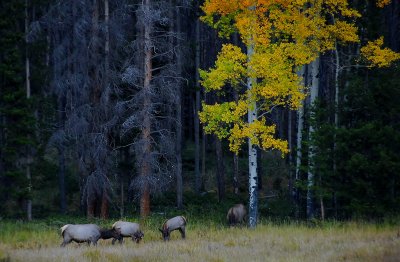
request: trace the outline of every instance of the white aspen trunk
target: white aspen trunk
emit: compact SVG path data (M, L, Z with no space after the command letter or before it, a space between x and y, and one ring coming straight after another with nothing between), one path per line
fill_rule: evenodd
M336 129L338 127L339 119L338 115L339 105L339 82L340 64L340 59L338 49L337 42L335 42L335 47L334 51L335 57L335 108L334 121ZM336 142L335 141L334 146L336 146Z
M307 188L307 205L306 203L307 208L306 213L308 219L312 219L314 216L313 190L314 184L314 169L313 165L314 149L312 145L309 146L308 157L309 161L308 162ZM311 76L312 78L310 94L310 108L314 105L316 100L318 96L319 86L319 75L318 77L319 69L319 56L312 64L312 71ZM314 134L314 128L311 123L309 126L309 141Z
M298 109L297 114L297 125L296 146L297 146L296 151L296 157L295 178L295 182L298 182L300 178L300 171L302 156L302 138L303 140L302 134L304 126L304 102L303 100L301 107ZM296 202L295 216L299 218L299 207L298 198L299 192L296 186L295 187L294 197ZM298 73L299 76L303 77L302 84L304 87L305 83L304 79L305 75L305 70L306 66L302 66Z
M32 206L31 187L32 189L31 173L30 164L32 156L31 155L30 148L28 145L27 151L26 176L28 183L28 191L27 208L26 213L27 211L27 220L30 221L32 220ZM28 42L26 38L25 41L25 45L26 43L25 52L26 60L25 58L26 73L26 96L28 100L31 98L30 74L30 65L28 49ZM28 0L25 0L25 34L27 35L29 28L28 6L29 3Z
M201 175L203 179L204 178L206 173L206 144L207 136L204 130L205 129L202 129L202 133L201 148L201 156L202 154L201 162ZM202 179L200 182L200 190L204 190L205 189L204 180ZM206 104L207 100L207 95L208 94L204 93L204 101Z
M288 128L287 132L288 142L289 151L288 158L289 166L292 166L293 162L293 144L292 133L292 111L289 107L287 110L288 114L288 122L287 124ZM289 194L291 194L291 197L292 203L295 203L295 199L294 182L294 174L292 169L290 169L289 178L289 184L288 186Z
M302 102L303 104L298 110L297 114L298 118L297 125L297 143L296 160L296 164L295 179L298 180L300 176L300 170L302 154L301 150L302 146L302 134L304 123L304 102ZM304 81L305 66L302 66L302 67L298 73L298 75L303 77L303 85L305 84Z
M333 140L333 173L335 177L337 171L336 156L336 150L337 146L336 135L339 125L339 85L340 63L340 59L338 50L337 41L335 41L335 47L334 51L335 57L335 95L334 120L335 130ZM337 217L336 212L336 197L335 193L333 193L334 203L335 212L335 216ZM324 214L322 214L322 209L321 211L321 215L324 220ZM322 196L321 199L321 204L323 204L322 200Z
M249 138L248 143L248 154L249 176L249 227L253 228L257 225L258 207L258 184L257 169L257 151L256 146L252 144L251 140ZM248 123L250 124L254 122L257 118L257 108L256 103L253 99L251 92L253 86L256 82L256 79L249 77L247 80L247 88L249 91L249 96ZM250 60L254 52L254 45L250 42L247 48L247 56Z

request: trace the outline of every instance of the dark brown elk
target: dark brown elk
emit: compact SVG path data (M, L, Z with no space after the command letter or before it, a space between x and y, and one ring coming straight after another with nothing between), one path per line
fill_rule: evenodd
M228 210L227 217L228 222L229 226L234 226L243 222L247 214L245 206L242 204L236 204L236 205L232 207Z
M123 236L122 236L120 231L117 229L111 228L113 229L100 229L100 238L105 240L113 238L114 239L121 240Z
M181 216L176 216L164 222L164 223L160 229L159 230L162 234L164 241L166 241L170 239L170 235L171 231L178 230L180 231L182 239L186 238L185 237L185 228L187 221L185 217Z
M140 225L137 223L128 222L122 221L118 221L113 224L112 228L115 230L120 232L121 236L120 238L114 238L112 242L113 245L117 239L118 240L121 245L124 237L131 237L132 241L139 243L142 239L144 237L144 233L140 230Z

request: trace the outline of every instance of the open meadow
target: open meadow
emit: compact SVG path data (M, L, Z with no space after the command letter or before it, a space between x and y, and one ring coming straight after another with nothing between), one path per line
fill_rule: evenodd
M154 219L144 222L142 228L145 234L144 240L140 244L136 244L126 237L123 245L112 245L110 240L99 240L98 245L89 247L85 244L72 243L63 248L59 247L62 240L59 229L61 221L38 221L29 223L23 222L0 221L0 261L400 261L400 239L398 226L350 222L333 222L311 227L301 223L290 222L281 224L263 221L254 230L246 228L229 228L224 225L212 221L198 222L189 220L186 240L180 239L180 234L176 231L172 232L170 242L163 242L158 228L161 220ZM94 221L101 226L110 226L112 221L100 221Z

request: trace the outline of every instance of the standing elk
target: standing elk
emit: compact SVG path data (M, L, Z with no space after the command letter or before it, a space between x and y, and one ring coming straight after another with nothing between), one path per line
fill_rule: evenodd
M178 230L180 231L182 239L186 238L185 237L185 228L187 221L185 217L181 216L176 216L164 222L161 229L160 227L159 230L162 234L164 241L169 241L171 231Z
M76 225L70 224L68 224L61 227L61 234L63 238L63 243L62 241L61 247L65 247L66 244L68 244L73 241L79 243L87 242L89 246L90 244L97 245L97 241L99 240L101 235L100 233L100 229L97 225L93 224L80 224Z
M242 204L236 204L236 205L232 207L228 210L227 217L228 222L229 226L234 226L237 224L244 222L245 217L247 212L245 206Z
M63 238L63 241L60 247L64 247L68 244L73 241L79 243L87 242L89 246L90 244L97 245L97 241L101 238L102 239L116 238L118 239L121 237L119 231L112 229L100 229L100 227L94 224L78 224L76 225L72 224L68 224L61 227L61 234Z

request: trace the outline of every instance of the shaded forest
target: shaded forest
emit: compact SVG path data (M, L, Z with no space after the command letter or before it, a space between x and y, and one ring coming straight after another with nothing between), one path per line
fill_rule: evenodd
M0 2L0 218L20 218L29 220L57 214L63 214L102 218L137 215L147 217L153 212L164 212L166 208L183 209L193 208L198 212L212 212L213 204L225 207L233 203L249 203L249 174L247 145L242 145L238 154L232 153L228 142L213 134L207 134L198 113L205 104L221 103L239 97L234 89L206 92L201 84L199 69L206 70L213 67L223 44L232 43L245 50L246 46L237 32L221 38L218 31L201 21L203 1L173 0L81 0L18 0ZM359 42L347 44L336 43L335 49L322 53L317 60L295 72L302 76L306 97L297 111L288 106L277 106L265 113L266 120L276 126L275 138L287 141L289 152L283 156L278 150L257 150L257 184L258 216L282 219L339 219L362 218L375 219L400 214L400 198L400 70L398 61L386 67L370 67L360 57L361 48L369 41L384 37L384 46L400 53L400 2L395 0L380 9L373 1L348 1L362 16L354 20L358 28Z

